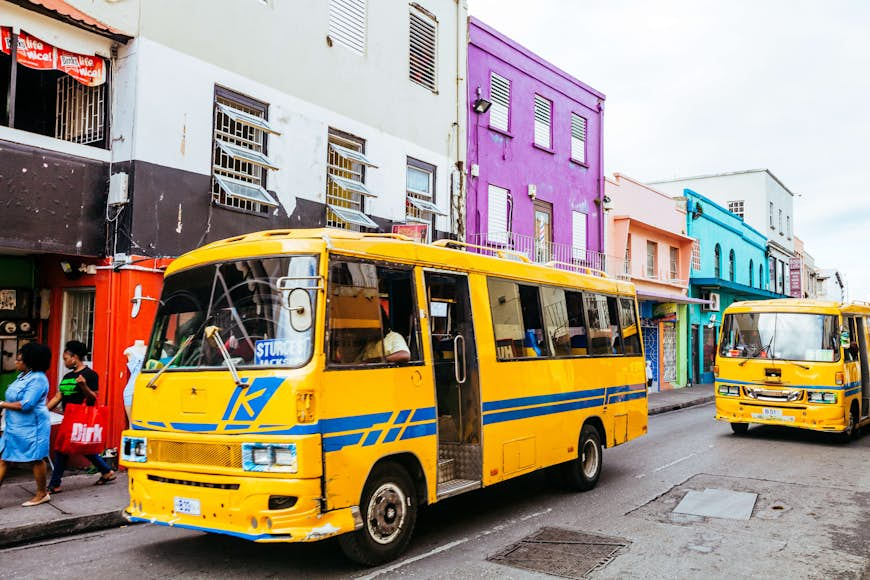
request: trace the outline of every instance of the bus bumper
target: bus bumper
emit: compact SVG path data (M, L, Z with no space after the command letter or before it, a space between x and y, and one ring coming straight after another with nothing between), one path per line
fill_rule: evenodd
M845 411L842 405L816 406L796 405L792 404L784 405L753 400L727 400L717 395L715 420L733 423L751 423L793 427L828 432L844 432L848 426L845 419Z
M144 470L130 468L128 480L130 503L123 513L127 520L228 535L257 542L306 542L318 540L359 529L363 524L356 506L321 513L321 483L319 479L286 479L214 476L170 471ZM269 509L269 499L274 496L295 499L292 506L281 509Z

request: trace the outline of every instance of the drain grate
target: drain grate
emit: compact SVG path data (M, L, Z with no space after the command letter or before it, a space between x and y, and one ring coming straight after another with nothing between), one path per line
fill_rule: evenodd
M604 566L612 560L621 549L630 545L627 540L550 527L544 527L487 559L492 562L498 563L533 572L539 572L561 577L581 579L591 572Z

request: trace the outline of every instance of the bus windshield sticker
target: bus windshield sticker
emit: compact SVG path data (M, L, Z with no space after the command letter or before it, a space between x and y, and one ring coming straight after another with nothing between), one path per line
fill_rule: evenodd
M274 339L256 340L255 345L255 365L278 366L297 366L307 360L311 345L311 339L309 335L300 335L291 339Z

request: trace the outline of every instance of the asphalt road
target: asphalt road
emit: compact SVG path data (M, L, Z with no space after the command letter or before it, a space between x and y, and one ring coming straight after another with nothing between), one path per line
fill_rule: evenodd
M409 551L401 560L369 571L346 562L333 540L309 545L258 545L230 538L146 525L133 526L0 551L0 578L89 578L121 574L130 578L348 577L483 578L521 578L544 574L487 560L492 557L514 558L520 565L578 575L591 569L590 578L870 578L870 433L848 445L840 445L827 435L756 426L744 437L733 436L728 426L711 420L713 408L708 405L650 417L650 435L605 452L604 472L596 490L581 494L565 493L543 472L439 503L422 512ZM674 513L674 508L688 491L705 491L720 499L730 492L757 494L749 520ZM507 549L546 527L550 535L511 550Z

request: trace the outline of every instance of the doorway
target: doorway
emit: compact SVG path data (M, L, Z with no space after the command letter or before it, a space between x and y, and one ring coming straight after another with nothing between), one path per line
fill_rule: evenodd
M533 201L534 209L534 240L535 262L549 262L552 258L552 222L553 212L551 203L539 200Z
M700 355L698 349L700 342L700 326L694 323L691 327L691 342L690 349L692 364L691 362L692 379L695 384L700 383L700 372L699 363Z
M451 273L425 272L425 282L430 324L438 422L439 455L437 493L439 498L448 497L480 486L482 478L481 411L479 377L468 281L467 276Z

